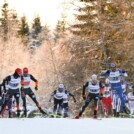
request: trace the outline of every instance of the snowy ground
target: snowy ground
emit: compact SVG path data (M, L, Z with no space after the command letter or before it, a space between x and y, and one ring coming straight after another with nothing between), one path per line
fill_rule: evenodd
M72 119L54 118L33 118L15 119L1 118L0 121L0 133L5 134L134 134L134 118L125 119L125 118L119 119L121 118L109 118L100 120L88 119L89 118L83 119Z

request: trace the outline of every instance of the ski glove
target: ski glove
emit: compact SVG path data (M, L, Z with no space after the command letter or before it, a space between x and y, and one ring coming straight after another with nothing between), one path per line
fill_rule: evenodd
M36 85L35 88L36 92L38 89L38 87Z
M51 99L49 99L49 102L51 102Z
M84 95L82 95L84 101L86 98L86 96Z
M21 87L21 90L24 90L24 87Z
M74 97L74 103L76 103L76 99Z

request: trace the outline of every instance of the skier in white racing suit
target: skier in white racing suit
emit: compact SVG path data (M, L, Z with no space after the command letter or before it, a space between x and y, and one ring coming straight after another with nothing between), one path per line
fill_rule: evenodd
M23 88L24 84L24 83L22 75L22 70L19 68L17 68L14 73L14 74L8 76L3 80L5 80L4 82L4 86L6 81L8 84L8 88L9 88L5 96L5 100L3 105L2 106L0 113L0 114L4 115L3 114L7 105L9 101L12 97L13 95L16 100L17 115L19 118L20 114L20 107L19 103L20 95L20 86L22 86ZM9 111L10 113L8 114L11 114L11 111ZM6 90L5 88L4 90Z
M65 90L65 92L63 96L63 107L62 105L63 109L63 117L68 117L69 103L68 105L69 100L68 97L71 96L76 104L76 100L73 94L72 95L69 91Z
M94 110L93 118L97 118L98 104L98 103L100 96L100 92L102 97L102 93L101 93L104 89L103 85L102 84L98 79L97 81L97 76L98 75L94 74L91 76L91 80L87 81L86 84L83 85L82 95L83 99L84 101L85 99L85 102L81 109L79 113L75 118L78 119L80 118L87 107L92 100L94 100L94 106L93 110ZM88 89L88 94L86 98L85 92L86 86Z
M54 102L53 113L59 115L63 114L62 113L63 98L63 97L65 93L65 89L64 84L60 83L62 84L59 84L57 89L56 89L52 92L51 97L49 101L50 103L51 101L52 96L54 100Z
M132 90L132 86L130 85L131 84L126 81L124 76L121 76L121 86L123 91L123 95L124 103L121 105L124 105L120 108L123 108L121 110L122 114L124 111L127 115L128 113L125 106L128 98L127 97L127 90Z
M133 116L134 112L134 85L133 87L133 91L128 93L127 98L128 96L128 107L130 111L130 115L131 113Z

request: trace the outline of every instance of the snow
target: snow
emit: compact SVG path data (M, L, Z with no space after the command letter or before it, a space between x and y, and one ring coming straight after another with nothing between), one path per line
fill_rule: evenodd
M124 119L126 118L105 118L101 120L97 120L89 118L79 119L72 119L54 118L24 118L18 119L14 118L10 119L6 118L1 118L0 121L0 129L2 133L3 134L134 134L134 119L132 118Z

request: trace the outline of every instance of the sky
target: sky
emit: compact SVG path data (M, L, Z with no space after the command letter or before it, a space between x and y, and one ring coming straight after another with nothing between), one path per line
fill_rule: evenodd
M71 1L69 0L6 0L9 4L9 6L11 9L15 9L20 17L21 16L24 14L27 16L28 22L31 22L33 20L34 16L39 14L40 17L41 15L41 20L43 24L48 23L52 26L56 24L57 20L61 17L61 15L65 10L66 6L64 5L63 7L63 2L66 2L64 3ZM0 5L2 5L4 1L4 0L0 0Z

